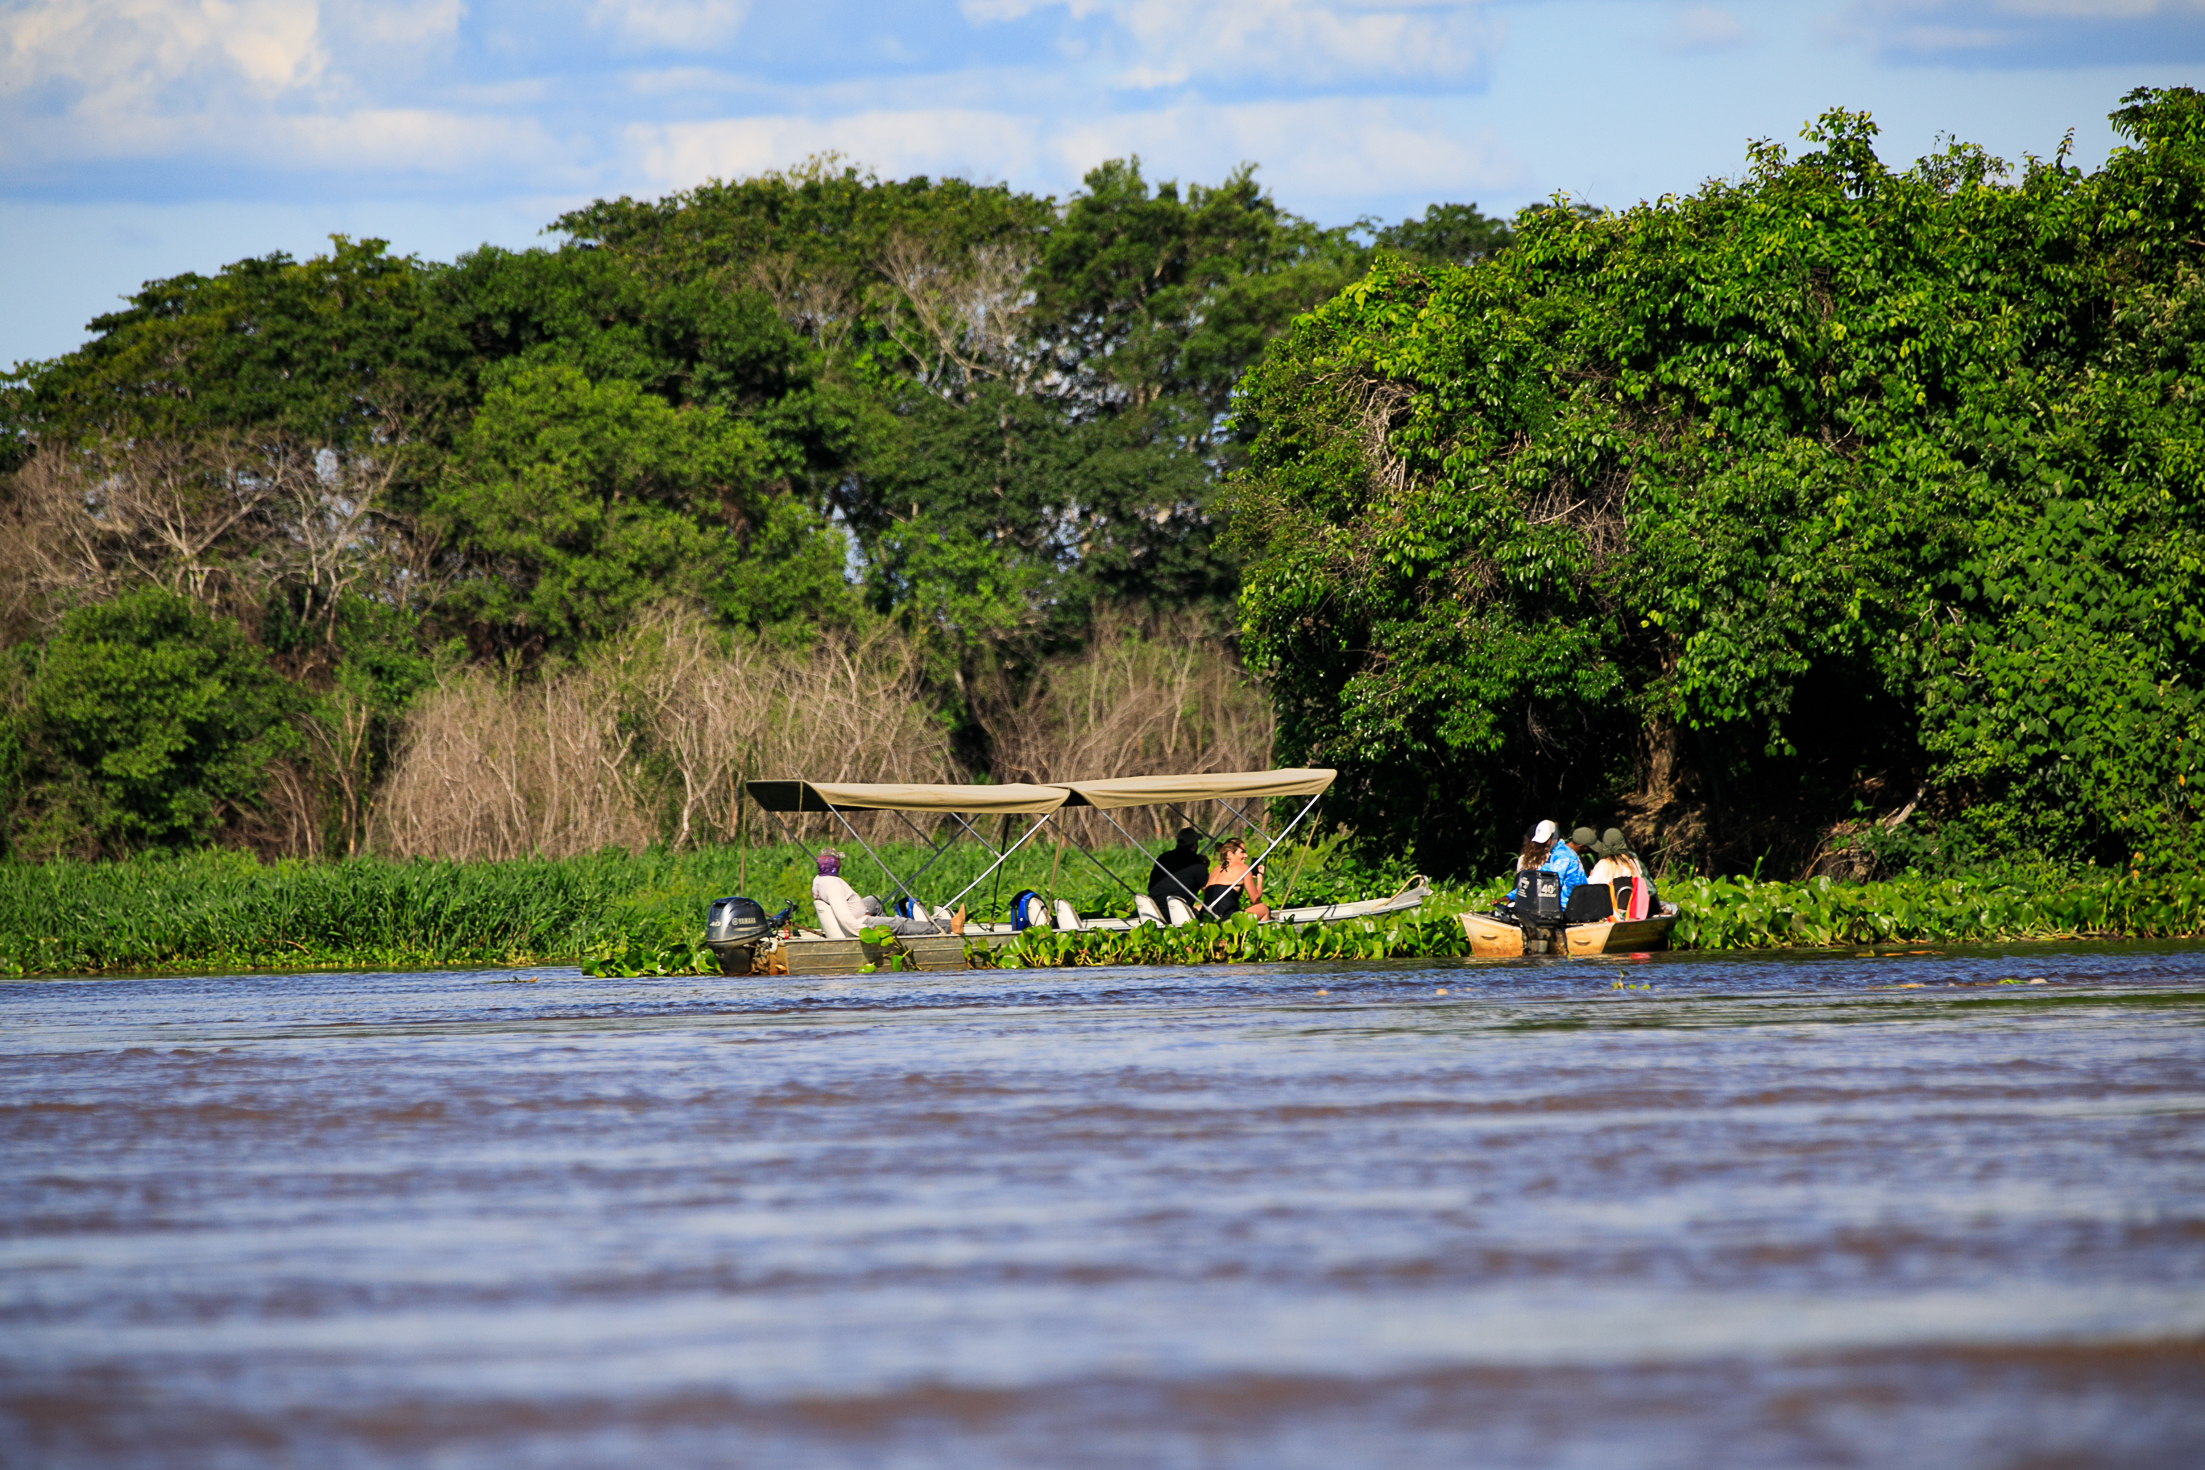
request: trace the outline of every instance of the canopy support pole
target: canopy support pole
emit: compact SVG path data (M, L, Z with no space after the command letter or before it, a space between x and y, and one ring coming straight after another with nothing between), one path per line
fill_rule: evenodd
M1132 895L1138 896L1139 892L1118 875L1112 871L1082 845L1075 840L1067 844L1099 869L1114 883ZM1093 808L1100 813L1124 836L1124 830L1100 808ZM1137 849L1141 846L1137 843L1133 843ZM1129 844L1133 840L1128 836Z
M962 890L950 901L952 905L958 903L988 878L1014 853L1045 826L1055 812L1041 814L1040 819L1013 843L999 854L993 863Z
M1312 796L1301 811L1284 827L1277 838L1272 839L1261 855L1250 865L1251 872L1261 868L1262 863L1270 854L1315 806L1323 794L1321 792Z
M910 890L885 862L862 837L839 808L829 803L827 808L842 824L853 840L857 842L881 869L885 876L895 884L895 892L910 895Z
M925 874L951 850L949 842L938 843L928 836L900 810L896 810L896 814L933 853L933 854L912 877L909 885L900 889L916 900L915 887ZM961 816L952 812L950 815L971 831L969 824L963 823ZM985 845L985 839L978 839Z
M1175 874L1166 870L1167 875L1194 906L1201 906L1202 900L1200 893L1188 889L1186 884ZM1107 809L1099 808L1092 808L1099 814L1123 836L1131 846L1142 847L1123 827L1114 820ZM1191 826L1191 821L1184 824ZM1178 810L1175 806L1173 810ZM1117 876L1113 874L1113 879ZM1145 852L1145 848L1141 849ZM1152 863L1156 860L1152 859Z
M787 825L782 822L780 814L769 809L767 813L785 839L796 845L809 856L813 856L816 864L816 855Z

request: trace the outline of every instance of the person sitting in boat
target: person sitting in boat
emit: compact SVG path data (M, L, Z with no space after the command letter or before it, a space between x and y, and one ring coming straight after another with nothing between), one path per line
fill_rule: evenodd
M1209 868L1199 849L1200 833L1190 825L1179 830L1175 847L1159 855L1153 863L1147 887L1148 895L1160 912L1169 912L1169 899L1178 898L1192 907L1200 906Z
M1216 866L1209 871L1201 900L1215 918L1223 919L1243 909L1260 921L1270 917L1271 907L1261 902L1262 884L1260 870L1250 865L1244 844L1239 839L1227 838L1216 849Z
M1595 884L1611 885L1618 879L1631 879L1632 887L1628 908L1616 916L1620 919L1641 920L1658 911L1652 881L1639 857L1631 849L1621 829L1611 827L1603 832L1591 849L1598 859L1587 880Z
M1570 841L1562 839L1557 824L1549 820L1542 820L1536 825L1519 856L1519 873L1527 868L1555 873L1560 881L1560 898L1566 912L1571 893L1587 880L1584 868ZM1584 835L1589 846L1592 836L1590 829L1582 828L1571 836Z
M830 910L836 927L842 929L843 937L854 938L866 927L884 927L900 937L964 933L966 914L962 906L945 920L908 918L880 913L879 900L864 898L839 874L844 855L830 847L819 852L816 862L818 872L810 890L825 929Z
M1612 891L1607 886L1584 879L1572 886L1565 876L1563 883L1564 923L1571 924L1610 922L1616 917ZM1581 826L1556 845L1558 849L1566 849L1576 861L1580 876L1594 860L1593 850L1600 840L1590 826Z

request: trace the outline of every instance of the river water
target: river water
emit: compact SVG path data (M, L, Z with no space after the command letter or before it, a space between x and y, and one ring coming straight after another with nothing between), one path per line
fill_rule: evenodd
M2034 947L1906 955L1496 962L749 980L593 980L568 971L175 978L0 984L0 1463L12 1466L640 1466L1863 1467L2205 1466L2205 947Z

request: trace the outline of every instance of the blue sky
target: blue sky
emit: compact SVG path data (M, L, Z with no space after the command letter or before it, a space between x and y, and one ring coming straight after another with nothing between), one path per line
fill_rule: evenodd
M484 241L525 246L560 210L605 194L648 196L838 151L889 176L953 173L1064 196L1101 159L1139 153L1151 177L1213 181L1246 159L1286 207L1328 223L1417 213L1437 199L1507 210L1558 191L1613 207L1739 172L1749 137L1792 138L1805 120L1836 104L1874 112L1889 159L1910 160L1950 133L2011 159L2052 152L2072 128L2079 162L2096 164L2114 144L2103 117L2133 85L2205 85L2205 0L1733 0L900 0L812 0L0 0L0 363L52 355L83 340L83 324L143 281L279 249L312 254L331 232L391 239L398 248L444 259Z

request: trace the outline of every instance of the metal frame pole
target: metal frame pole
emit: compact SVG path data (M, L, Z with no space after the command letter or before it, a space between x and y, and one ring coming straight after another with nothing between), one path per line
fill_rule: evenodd
M1001 852L993 863L953 898L950 902L955 905L987 878L1020 847L1046 826L1055 813L1049 812L1040 815L1040 819L1012 844Z
M827 810L839 820L852 837L873 859L887 877L895 883L897 892L909 893L909 889L887 864L879 856L862 837L839 808L828 803Z
M1127 840L1128 844L1137 847L1142 847L1126 830L1111 817L1106 809L1096 808L1094 809ZM1202 899L1199 893L1189 890L1184 882L1167 870L1167 874L1192 903L1197 906L1202 906ZM1188 822L1184 825L1192 826L1192 822ZM1152 859L1152 863L1157 860Z

